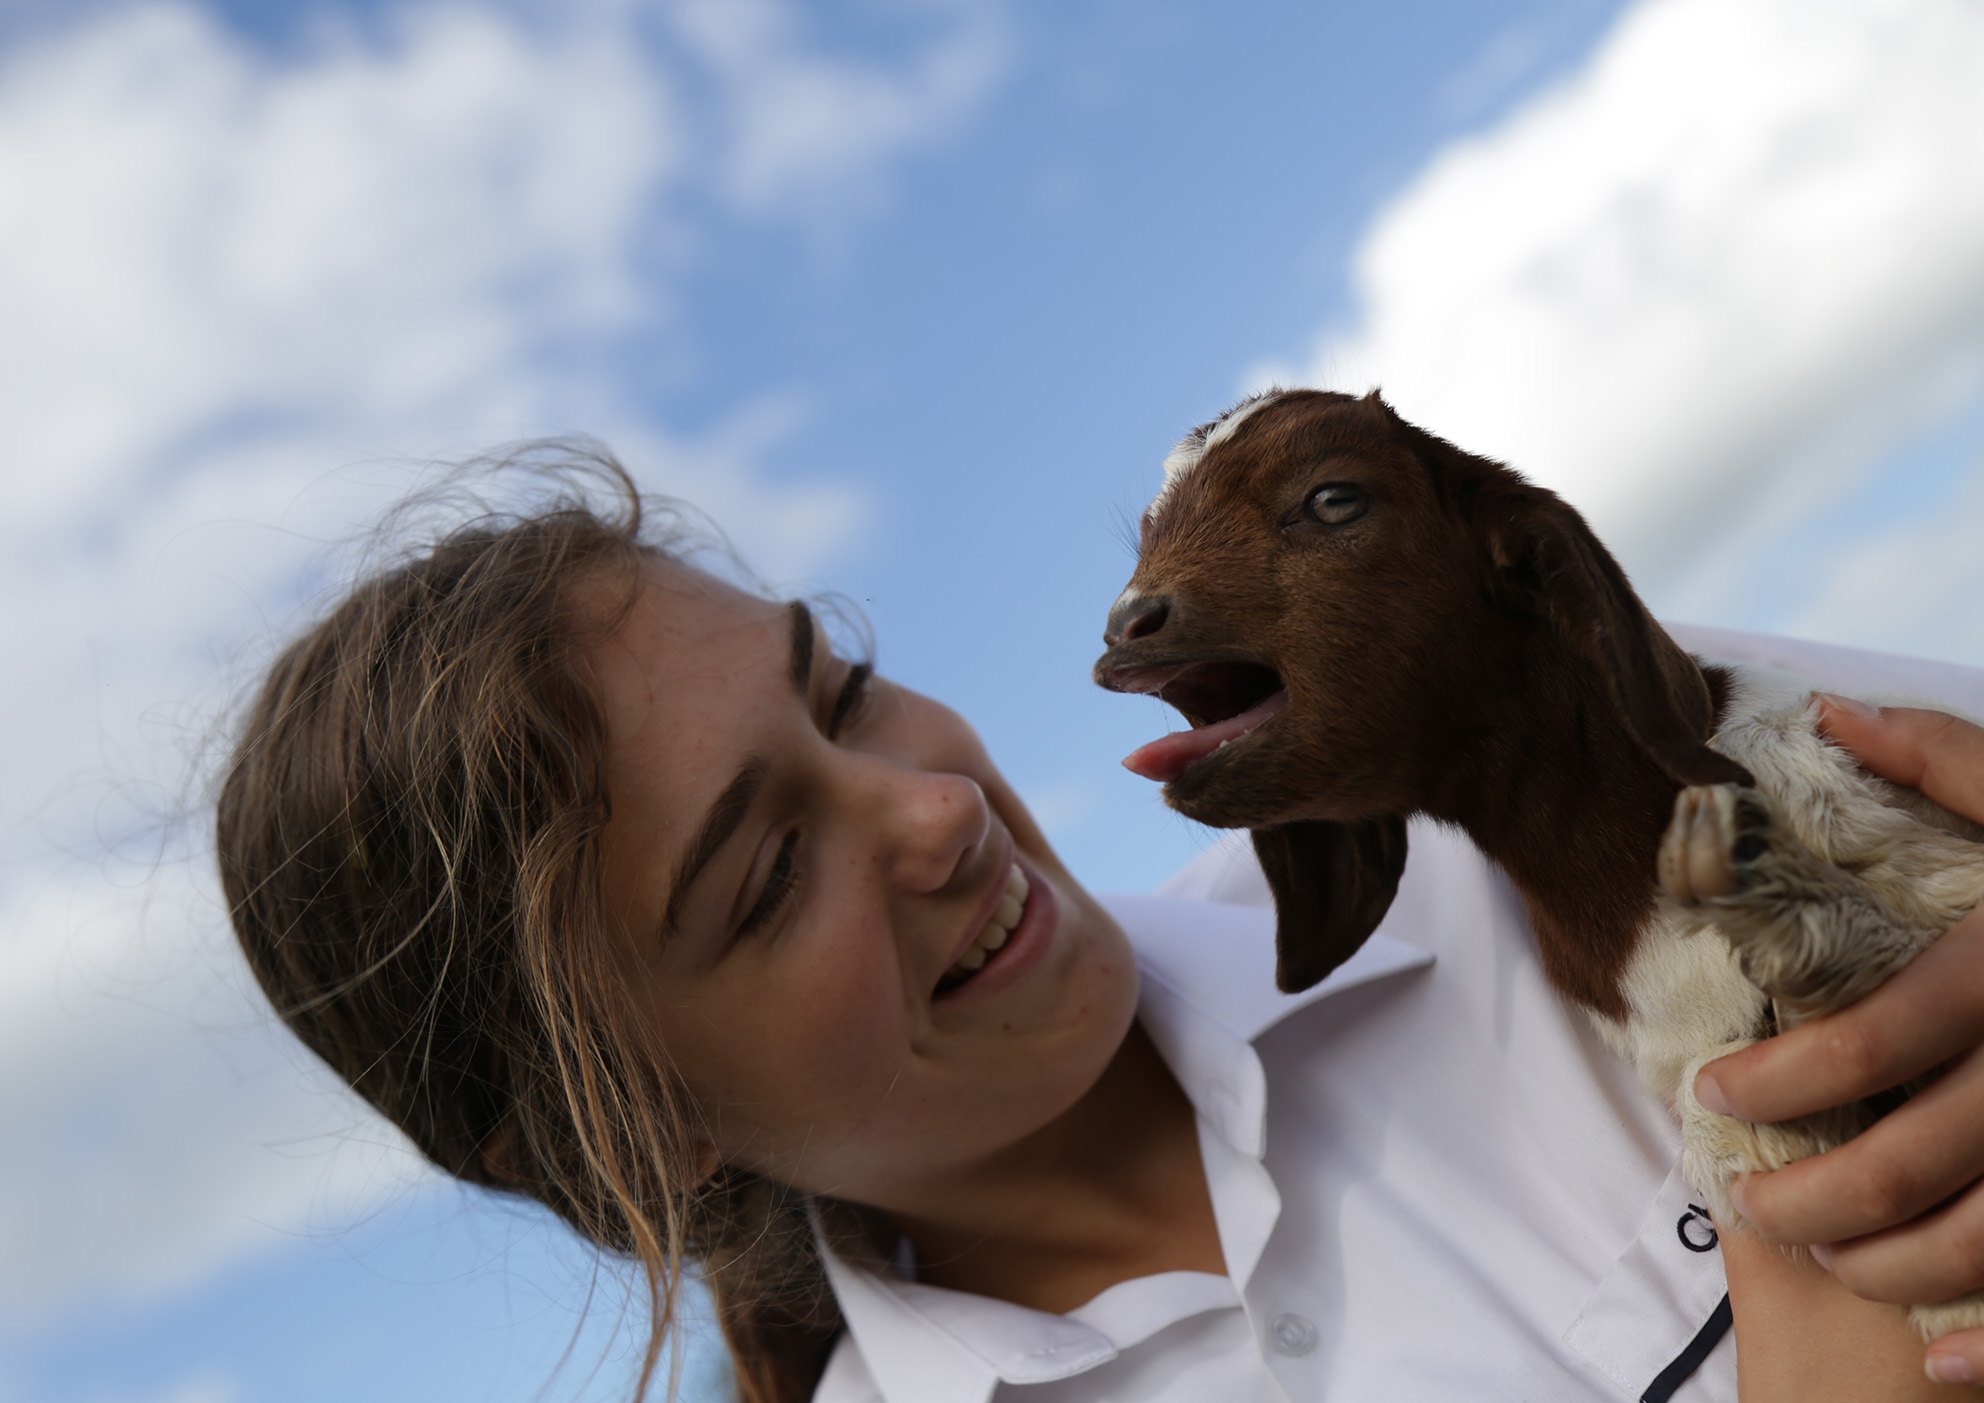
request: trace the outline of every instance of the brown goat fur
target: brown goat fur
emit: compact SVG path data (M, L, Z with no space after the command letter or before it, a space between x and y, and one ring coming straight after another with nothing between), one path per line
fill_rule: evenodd
M1696 664L1657 626L1575 510L1510 470L1404 422L1380 398L1295 390L1257 406L1226 436L1199 430L1203 458L1176 475L1143 520L1139 565L1113 615L1095 677L1105 688L1160 691L1197 723L1232 715L1277 679L1288 695L1282 715L1172 777L1165 798L1182 813L1211 825L1250 828L1282 911L1280 982L1291 989L1313 983L1353 952L1383 915L1405 860L1404 816L1420 812L1463 827L1512 877L1528 902L1548 975L1569 997L1610 1016L1623 1016L1619 978L1656 895L1655 853L1682 785L1749 781L1742 767L1706 748L1727 679ZM1352 521L1322 522L1308 507L1323 486L1350 487L1368 505Z

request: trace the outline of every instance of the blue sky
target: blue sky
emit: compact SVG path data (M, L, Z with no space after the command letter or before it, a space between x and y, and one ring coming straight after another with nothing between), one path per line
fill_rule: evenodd
M1078 870L1099 888L1147 889L1204 842L1115 761L1171 724L1155 703L1097 693L1086 680L1106 607L1130 572L1129 533L1173 437L1267 379L1385 389L1410 417L1534 473L1587 512L1669 617L1984 663L1984 164L1984 17L1966 0L1603 0L1375 5L957 0L291 4L27 0L0 14L0 406L12 428L0 635L15 663L0 686L0 1197L0 1403L227 1403L255 1399L537 1398L569 1341L592 1275L584 1253L532 1215L438 1184L269 1026L229 950L200 843L199 792L229 700L313 608L379 510L441 460L528 435L589 431L617 447L647 485L703 504L772 580L848 594L873 620L884 668L970 715ZM612 1287L545 1397L617 1397Z

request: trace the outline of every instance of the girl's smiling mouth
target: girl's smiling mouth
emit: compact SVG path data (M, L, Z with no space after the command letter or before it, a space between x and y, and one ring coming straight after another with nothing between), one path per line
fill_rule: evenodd
M933 1001L949 1003L967 996L968 991L988 992L1013 981L1035 964L1050 944L1059 910L1047 881L1027 870L1016 857L1009 865L1005 886L992 912L961 955L945 971L933 992Z
M1016 862L1009 865L1005 888L992 913L963 954L949 968L940 980L939 991L962 984L981 969L990 957L1003 947L1021 920L1030 882Z

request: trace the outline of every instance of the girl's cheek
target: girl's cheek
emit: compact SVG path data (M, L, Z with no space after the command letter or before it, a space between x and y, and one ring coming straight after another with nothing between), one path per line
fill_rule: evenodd
M811 992L806 1017L810 1035L805 1039L818 1049L821 1059L832 1064L834 1076L858 1078L878 1067L892 1068L899 1065L903 1049L899 1007L879 981L850 980L842 984L819 984Z

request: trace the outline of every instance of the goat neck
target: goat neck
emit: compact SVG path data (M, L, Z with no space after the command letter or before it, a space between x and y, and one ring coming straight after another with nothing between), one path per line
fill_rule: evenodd
M1527 907L1546 975L1563 994L1600 1013L1622 1019L1627 1012L1620 987L1624 973L1659 899L1656 855L1680 785L1609 705L1607 680L1593 675L1589 664L1546 634L1525 651L1522 690L1482 706L1492 711L1429 795L1422 812L1460 827L1508 876ZM1726 704L1730 680L1721 668L1702 669L1718 717Z

